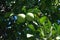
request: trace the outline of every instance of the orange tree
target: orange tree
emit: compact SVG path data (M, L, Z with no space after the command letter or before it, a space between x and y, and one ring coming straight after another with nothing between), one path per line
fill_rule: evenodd
M44 39L50 40L54 39L54 40L58 39L58 37L60 34L60 0L0 0L0 40L46 40Z

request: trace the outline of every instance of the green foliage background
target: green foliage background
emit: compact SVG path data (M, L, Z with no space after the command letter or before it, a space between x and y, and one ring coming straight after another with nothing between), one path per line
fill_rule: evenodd
M60 20L60 0L0 0L0 40L46 40L43 38L47 38L47 40L52 40L52 39L56 40L56 37L60 35L60 21L57 20ZM34 19L31 21L26 20L26 19L30 19L29 18L25 18L25 21L26 22L21 23L17 22L16 18L13 16L17 16L18 14L22 14L22 13L26 15L28 14L26 13L33 13L34 15ZM25 35L30 34L35 35L33 37L27 38L27 36ZM15 14L11 16L10 15L11 13ZM10 21L10 25L8 25L9 23ZM39 25L34 24L36 23ZM22 20L20 19L19 19L20 21ZM34 20L35 23L33 23Z

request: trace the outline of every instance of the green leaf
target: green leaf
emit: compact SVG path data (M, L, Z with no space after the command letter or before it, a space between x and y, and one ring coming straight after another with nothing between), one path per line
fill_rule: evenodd
M46 20L46 16L44 16L39 19L39 20L42 25Z
M29 24L28 27L33 31L35 31L35 29L33 25L31 24Z

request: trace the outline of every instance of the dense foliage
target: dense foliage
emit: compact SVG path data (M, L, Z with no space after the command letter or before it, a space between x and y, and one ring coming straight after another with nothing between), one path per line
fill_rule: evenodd
M0 40L58 40L60 37L60 0L0 0Z

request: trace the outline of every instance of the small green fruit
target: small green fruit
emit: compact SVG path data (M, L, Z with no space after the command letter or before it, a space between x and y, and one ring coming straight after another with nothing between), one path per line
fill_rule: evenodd
M25 14L18 14L17 17L17 23L21 23L25 22Z
M33 21L34 20L34 16L33 13L27 13L26 18L28 21Z
M11 13L10 16L13 16L14 14L15 13Z

